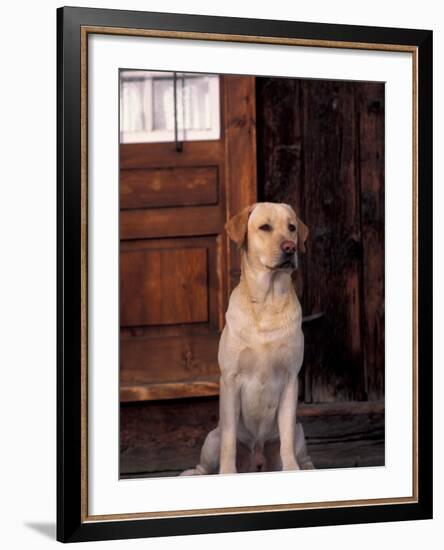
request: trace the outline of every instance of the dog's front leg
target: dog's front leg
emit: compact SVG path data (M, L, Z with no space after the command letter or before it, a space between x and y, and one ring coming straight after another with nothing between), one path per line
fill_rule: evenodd
M282 394L278 414L278 425L280 440L280 453L283 470L298 470L300 469L295 456L295 437L296 415L298 392L298 380L297 375L291 374Z
M219 422L221 434L220 459L219 473L223 474L228 473L236 473L237 422L238 423L240 407L239 392L235 378L222 375L220 382L220 417Z

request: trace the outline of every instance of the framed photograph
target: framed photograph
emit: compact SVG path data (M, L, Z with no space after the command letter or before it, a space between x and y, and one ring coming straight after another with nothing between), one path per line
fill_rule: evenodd
M432 31L79 8L58 9L58 540L66 542L432 518Z

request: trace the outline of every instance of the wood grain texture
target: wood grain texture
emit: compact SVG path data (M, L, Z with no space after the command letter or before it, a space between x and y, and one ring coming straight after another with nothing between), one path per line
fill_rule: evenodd
M206 249L188 248L189 249L134 250L121 253L120 284L120 318L122 326L138 326L204 322L208 320L207 265Z
M197 234L209 239L216 235L217 253L209 263L209 319L213 327L222 328L227 295L239 278L239 253L220 232L226 218L257 199L289 202L311 230L307 254L300 258L301 268L293 278L306 315L323 312L323 317L311 326L304 326L306 337L306 351L300 386L300 399L311 403L383 398L384 393L384 117L384 85L379 83L338 82L259 78L255 90L254 79L224 76L221 88L225 98L221 101L224 121L221 144L206 149L207 158L217 158L221 187L219 205L124 211L121 215L121 231L126 243L133 241L194 239ZM183 157L172 150L157 147L147 156L145 146L121 150L126 168L138 163L145 169L158 170L157 163L163 170L174 159L178 170L202 166L203 145L191 144ZM256 196L256 165L254 158L256 133L259 188ZM172 362L178 366L182 361L183 349Z
M256 92L257 116L257 133L258 201L284 202L291 205L299 217L303 218L303 177L302 134L302 109L300 108L302 99L302 85L300 80L294 79L270 79L258 78ZM302 258L302 267L293 273L292 277L299 300L304 304L304 262ZM299 399L304 402L305 396L305 365L303 365L299 378Z
M156 384L145 384L137 383L121 384L120 389L120 400L122 403L127 402L148 401L196 397L215 396L219 395L219 381L218 377L209 377L211 378L200 380L187 380L183 382L178 381L169 383L165 382Z
M296 289L302 303L304 315L323 312L324 316L312 327L303 327L306 333L304 366L301 375L300 399L310 402L383 398L384 344L383 340L384 312L383 279L384 245L383 179L384 169L384 84L369 83L262 78L257 80L259 187L262 200L287 202L293 205L310 230L306 256L301 258L301 268L294 278Z
M179 238L160 238L121 241L121 253L131 252L142 250L148 251L178 249L184 250L193 249L204 249L206 254L206 268L208 276L206 282L208 294L208 322L204 324L200 323L187 324L186 333L198 334L199 333L206 334L210 331L218 330L218 318L221 307L219 292L220 282L218 276L218 253L216 240L214 236L207 236L187 237L183 236ZM154 336L159 336L176 335L183 332L186 327L177 325L176 328L167 326L159 327L150 327L148 332ZM125 331L125 326L122 325L120 330ZM131 335L135 334L134 330L131 330ZM138 328L136 333L141 334Z
M254 77L221 77L221 135L219 140L183 143L182 151L177 151L174 143L126 144L120 146L120 195L121 285L120 368L123 400L168 398L193 395L213 395L218 386L210 380L218 374L217 351L220 332L224 325L228 296L228 256L230 248L224 229L230 205L236 212L251 202L256 195L256 179L249 176L255 168L254 97Z
M121 254L142 251L176 250L178 246L185 250L204 249L206 252L208 276L205 285L208 296L208 317L206 322L148 326L120 326L120 380L126 390L120 394L123 401L158 397L160 391L166 398L177 397L177 389L170 385L161 389L157 384L171 384L178 381L184 389L184 396L188 396L190 392L184 387L187 380L192 386L191 391L193 395L215 395L201 384L196 386L196 380L207 379L219 374L219 368L217 360L217 349L220 335L219 330L219 299L217 271L217 251L213 237L197 237L186 239L159 239L128 241L122 243ZM146 388L147 384L156 384L156 389Z
M138 170L121 170L120 175L120 208L127 209L205 205L218 203L218 173L217 166L211 167L158 168Z
M364 354L364 365L366 377L366 392L369 399L374 399L384 394L385 337L384 278L385 269L384 262L384 230L385 208L384 175L384 134L385 92L383 83L365 83L358 87L357 95L359 122L359 153L361 213L361 229L363 248L362 271L363 332Z
M120 170L131 169L167 168L176 167L188 167L217 165L224 160L224 143L221 139L212 141L204 141L184 142L182 151L177 152L174 142L168 143L152 143L120 144Z
M312 349L310 368L305 371L308 378L306 400L317 402L360 399L364 398L364 374L362 366L360 291L360 263L362 259L362 252L359 217L359 198L356 183L356 133L354 84L345 82L307 81L304 86L303 102L304 106L303 134L304 138L304 211L305 221L311 230L309 249L306 260L306 314L325 311L324 329L321 345Z
M121 335L120 358L121 373L120 378L122 384L170 383L196 380L219 374L219 368L217 360L217 350L219 339L218 331L198 332L186 331L179 325L177 335L161 336L148 332L140 335L128 333Z
M134 239L209 235L214 235L221 232L225 221L225 216L219 205L213 206L191 206L187 207L123 210L120 214L120 231L121 239L126 240Z
M245 207L257 201L256 128L255 78L251 77L224 76L225 92L225 121L226 145L227 187L229 191L226 215L228 219L239 212ZM240 274L240 255L235 244L229 241L227 236L229 251L228 258L229 266L228 293L238 284Z
M161 402L121 404L120 459L120 472L123 477L132 476L138 477L149 476L175 475L186 468L195 467L198 461L200 450L207 433L218 424L218 399L186 399ZM384 466L384 412L383 403L354 403L336 404L300 406L298 410L298 416L304 427L310 454L317 468L368 466Z

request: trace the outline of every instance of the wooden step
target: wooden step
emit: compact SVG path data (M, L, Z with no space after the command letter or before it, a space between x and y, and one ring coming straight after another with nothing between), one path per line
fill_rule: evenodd
M143 477L177 475L178 472L195 466L199 458L200 450L207 433L218 425L218 397L208 397L149 402L125 403L121 404L120 464L122 477ZM309 452L316 468L335 468L371 466L384 466L385 456L384 401L354 402L315 404L301 404L298 408L298 417L304 428Z
M196 380L162 383L143 384L137 383L125 383L120 385L120 401L124 403L131 402L144 401L167 400L181 398L217 396L219 393L219 376L214 376Z

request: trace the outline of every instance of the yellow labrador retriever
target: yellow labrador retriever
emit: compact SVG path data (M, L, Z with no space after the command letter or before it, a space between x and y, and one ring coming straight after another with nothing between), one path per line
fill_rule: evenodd
M221 372L220 385L219 425L207 435L201 451L200 461L195 469L185 471L181 475L205 474L304 469L313 468L306 446L302 426L295 423L298 394L298 375L303 361L304 339L301 328L302 311L291 280L291 273L298 265L298 252L304 252L308 229L288 204L256 203L230 219L226 226L228 234L242 250L240 284L232 291L226 316L226 323L220 341L218 358Z

